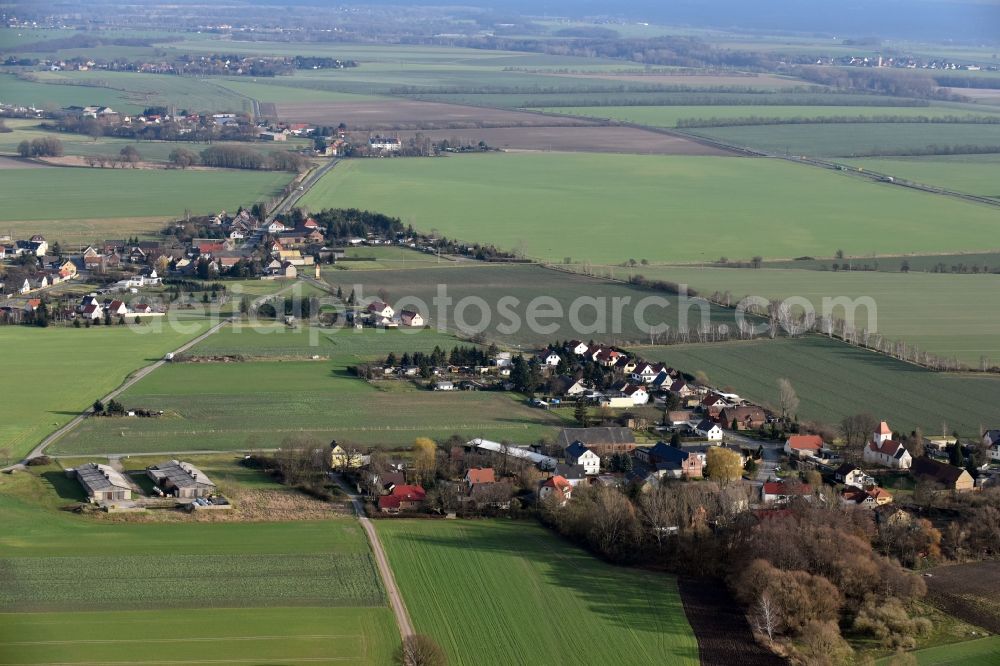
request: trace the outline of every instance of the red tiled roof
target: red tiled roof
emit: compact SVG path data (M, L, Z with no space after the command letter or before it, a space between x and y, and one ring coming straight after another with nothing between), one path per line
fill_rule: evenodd
M470 484L489 483L495 483L495 473L493 468L473 468L468 470L467 471L467 479Z
M824 444L822 437L815 435L793 435L788 438L786 443L792 450L820 450Z
M886 421L881 421L879 427L878 434L883 435L891 435L892 432Z
M810 493L812 488L807 484L787 484L781 480L777 482L765 482L763 485L765 494L772 495L788 495L795 494L806 495Z
M890 439L882 442L881 444L874 441L869 442L869 446L870 450L886 455L892 456L896 453L901 445L899 442Z

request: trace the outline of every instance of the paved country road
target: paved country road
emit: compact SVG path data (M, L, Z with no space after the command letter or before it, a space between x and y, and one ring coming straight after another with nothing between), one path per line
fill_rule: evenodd
M391 569L386 555L377 533L371 520L365 516L363 504L360 496L356 494L340 475L336 474L335 479L341 489L351 500L355 513L367 535L394 614L403 640L415 635L412 623Z

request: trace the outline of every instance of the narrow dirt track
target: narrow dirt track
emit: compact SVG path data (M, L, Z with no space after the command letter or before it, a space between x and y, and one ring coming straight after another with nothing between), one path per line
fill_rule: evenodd
M367 535L394 614L400 631L401 639L406 639L416 634L401 594L395 580L385 552L372 521L364 515L364 509L360 496L353 492L341 476L337 475L336 480L342 491L347 494L352 503L355 513Z

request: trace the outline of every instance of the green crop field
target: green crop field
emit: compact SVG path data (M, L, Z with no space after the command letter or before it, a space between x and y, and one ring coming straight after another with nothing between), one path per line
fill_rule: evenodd
M242 355L250 357L291 356L319 356L332 359L340 367L383 358L391 352L431 352L437 345L447 352L457 344L467 344L448 334L426 329L370 329L336 328L328 329L304 327L291 329L281 324L236 324L226 327L198 344L189 353L196 355Z
M980 664L984 665L1000 663L1000 636L991 636L985 638L924 649L909 653L916 658L916 663L920 666L964 666L974 664ZM884 666L891 663L889 658L876 662Z
M102 89L116 91L125 101L120 108L110 105L114 110L136 113L150 106L173 106L193 112L247 112L253 109L249 99L220 85L212 78L106 71L34 72L38 84L45 87L76 87L80 89L80 97L84 97L88 91L100 96ZM84 105L100 103L93 101L87 101ZM38 93L46 94L47 90Z
M746 296L759 296L768 299L798 297L806 298L820 315L823 310L823 299L846 297L856 303L867 297L872 298L875 329L890 339L901 340L941 356L958 359L972 366L978 365L982 356L1000 363L1000 338L996 330L996 314L1000 309L1000 275L980 274L893 273L869 271L842 272L807 270L671 267L642 267L635 269L649 278L688 284L702 295L730 292L734 303ZM869 328L869 308L857 307L857 329ZM830 311L833 316L842 318L846 315L841 307Z
M355 206L395 215L424 231L435 230L449 237L495 243L502 248L522 250L527 256L556 261L569 257L577 261L616 263L632 258L656 261L702 261L724 255L782 258L809 254L830 255L835 248L856 246L860 237L880 252L942 252L982 248L983 239L996 235L996 212L988 207L864 180L856 177L775 160L716 157L633 156L598 154L506 154L450 157L432 160L370 160L346 162L325 176L302 200L308 209ZM956 221L945 229L940 225L941 218Z
M685 299L675 295L644 290L619 283L552 270L535 265L508 265L465 262L445 264L445 268L418 268L410 270L330 271L323 274L326 281L339 287L346 296L354 290L357 298L370 299L383 292L396 309L416 306L431 327L460 333L467 337L481 332L489 339L507 346L536 346L574 337L596 338L623 343L649 341L649 327L667 326L676 331L686 313L688 329L699 326L703 306L707 319L717 323L732 320L729 314L704 302ZM538 312L533 325L528 317L531 312Z
M873 123L781 125L703 128L694 128L688 131L693 134L721 141L729 144L777 154L801 155L816 157L854 157L874 155L900 155L926 150L933 146L977 146L1000 147L1000 125L991 124Z
M33 169L7 169L3 171L4 188L0 195L0 222L15 221L38 221L35 233L59 235L60 225L56 223L42 224L41 221L142 217L181 218L187 209L195 214L204 214L224 209L231 210L276 196L293 175L282 172L149 170L52 167ZM123 225L119 235L131 233L131 229Z
M945 423L948 434L955 430L966 437L974 437L982 424L1000 420L1000 377L936 373L878 354L816 336L804 338L646 348L636 350L645 359L666 362L687 373L705 372L713 385L727 388L756 403L777 405L779 378L789 378L801 401L797 415L802 419L836 423L844 416L866 412L887 420L895 429L907 432L919 425L929 435L941 433Z
M40 138L57 138L62 144L66 155L76 155L85 156L92 155L117 156L122 148L129 145L135 147L139 152L143 161L158 162L167 162L172 151L182 147L197 153L207 148L209 144L201 142L169 141L141 141L112 137L102 137L96 140L84 135L48 131L38 128L38 121L30 120L13 120L6 122L8 128L14 130L9 133L0 133L0 154L17 155L17 145L22 141ZM265 154L276 151L293 150L313 145L305 139L292 139L282 144L268 143L233 142L214 141L211 146L237 147L250 149Z
M179 332L166 327L160 332L141 334L124 327L95 326L89 329L50 327L45 329L10 326L0 327L0 346L9 352L5 356L5 373L8 377L32 378L17 382L17 389L9 391L0 405L0 448L9 449L11 458L18 458L26 453L46 435L67 422L93 402L118 386L130 372L159 358L205 330L205 321L192 320L188 332Z
M429 268L464 267L466 263L401 247L360 247L345 249L346 256L328 271L327 279L332 282L341 282L350 280L352 276L339 275L340 271Z
M0 544L0 664L55 664L203 663L218 660L277 665L342 660L362 664L387 665L399 638L364 534L356 521L348 519L278 523L197 523L117 522L85 518L37 504L43 480L28 473L0 481L0 509L5 519Z
M56 109L69 106L105 105L117 110L133 112L143 110L131 102L123 91L104 88L64 85L53 85L19 79L12 75L0 75L0 103L25 105L46 109Z
M614 120L658 127L673 128L682 120L703 120L714 119L727 120L753 118L770 119L808 119L842 117L860 118L913 117L940 118L945 117L978 117L990 115L989 111L975 112L945 107L853 106L784 106L740 105L736 106L603 106L559 107L538 110L555 113Z
M368 102L379 99L378 97L313 89L297 85L308 79L294 76L289 77L250 79L243 77L235 79L221 79L217 81L218 85L245 97L255 99L261 102L285 103L296 102L349 102L353 101Z
M666 575L614 567L598 560L533 523L488 521L379 521L377 527L416 630L430 635L444 647L453 666L531 663L698 664L697 644L683 610L674 578Z
M973 195L992 197L1000 199L1000 183L997 176L1000 165L1000 154L981 155L942 156L886 159L858 159L847 162L853 166L890 175L898 179L903 179Z
M493 392L438 392L422 389L402 381L373 385L348 374L344 367L356 353L382 355L389 346L370 338L362 343L369 352L353 346L339 337L326 343L327 352L337 349L333 361L250 362L242 363L176 363L159 369L123 394L119 400L128 406L142 406L167 412L163 417L150 419L92 418L54 444L52 453L83 454L114 452L134 453L193 450L237 450L278 447L286 437L303 435L322 440L336 439L361 445L408 445L419 435L444 439L453 434L528 442L554 433L564 422L554 414L527 406L517 395ZM409 338L404 332L398 336L397 356L445 341L420 333ZM231 334L232 344L219 340L229 353L241 335L252 353L256 344L267 336L246 332Z
M389 608L284 608L203 608L121 611L42 613L0 613L0 665L20 666L62 664L69 666L151 664L250 663L263 666L287 666L311 663L340 663L388 666L399 637ZM156 607L156 598L151 597L147 606Z

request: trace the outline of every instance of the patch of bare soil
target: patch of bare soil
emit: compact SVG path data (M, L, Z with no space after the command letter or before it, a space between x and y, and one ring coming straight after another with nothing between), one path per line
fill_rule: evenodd
M942 610L966 622L986 629L993 633L1000 634L1000 603L996 602L1000 594L1000 562L988 561L939 567L932 570L925 579L928 590L928 600Z
M698 641L700 662L704 666L783 666L787 661L767 650L756 642L740 606L732 597L722 580L678 577L678 585L686 615Z
M371 102L318 102L282 103L277 105L277 112L280 120L335 125L343 122L352 130L373 131L433 129L469 129L483 127L594 126L598 122L580 118L562 118L533 113L431 102L400 99L388 99Z
M291 489L229 489L224 493L234 506L232 510L186 512L181 509L155 509L143 513L95 514L99 518L114 522L260 522L328 519L350 515L351 510L345 501L328 502L313 498Z
M631 154L692 155L727 156L731 153L682 137L629 127L611 126L577 127L554 126L547 127L489 128L421 131L434 142L446 140L456 145L475 144L482 140L491 147L512 150L625 153ZM404 138L415 135L417 131L408 131L400 134Z

